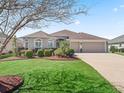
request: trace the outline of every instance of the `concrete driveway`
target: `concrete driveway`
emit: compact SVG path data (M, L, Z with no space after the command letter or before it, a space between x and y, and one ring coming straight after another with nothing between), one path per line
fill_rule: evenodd
M87 63L93 67L105 78L119 90L123 93L124 93L124 56L119 55L115 54L103 53L77 53L76 55L81 59L85 61Z

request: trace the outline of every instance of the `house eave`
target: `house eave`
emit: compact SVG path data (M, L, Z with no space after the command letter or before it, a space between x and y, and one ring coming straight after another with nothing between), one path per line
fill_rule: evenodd
M68 41L73 42L107 42L107 40L86 40L74 39L68 39Z

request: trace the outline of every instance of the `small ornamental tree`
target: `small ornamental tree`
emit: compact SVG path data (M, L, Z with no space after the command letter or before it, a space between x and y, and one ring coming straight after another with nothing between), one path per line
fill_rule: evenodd
M59 47L60 47L65 55L66 55L66 51L69 49L70 45L69 41L60 41Z

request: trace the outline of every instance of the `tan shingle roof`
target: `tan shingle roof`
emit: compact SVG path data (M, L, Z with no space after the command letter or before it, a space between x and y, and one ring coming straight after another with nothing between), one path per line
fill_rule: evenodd
M36 32L25 36L23 37L30 37L43 38L48 38L52 37L52 36L42 31L38 31L40 32Z
M86 40L107 40L107 39L96 36L85 33L81 32L82 33L78 33L67 30L64 30L50 34L53 36L59 37L60 35L60 37L63 36L67 36L71 39L80 39L83 40L81 39Z
M72 37L76 35L78 33L67 30L61 30L63 31L59 31L51 34L53 36L68 36Z
M78 35L77 39L81 39L90 40L107 40L107 39L97 36L88 34L86 33L80 32L82 33L78 33Z

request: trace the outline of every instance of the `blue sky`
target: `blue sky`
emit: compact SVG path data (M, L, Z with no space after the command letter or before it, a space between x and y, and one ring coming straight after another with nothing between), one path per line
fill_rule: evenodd
M16 35L19 37L35 32L40 30L49 33L51 33L65 29L71 30L77 32L83 32L99 36L106 38L111 39L120 35L124 34L124 0L80 0L80 3L84 3L85 4L89 7L90 7L89 11L87 16L83 15L78 15L75 19L75 23L67 25L60 23L53 23L48 26L50 27L39 29L32 29L26 28L19 31Z

